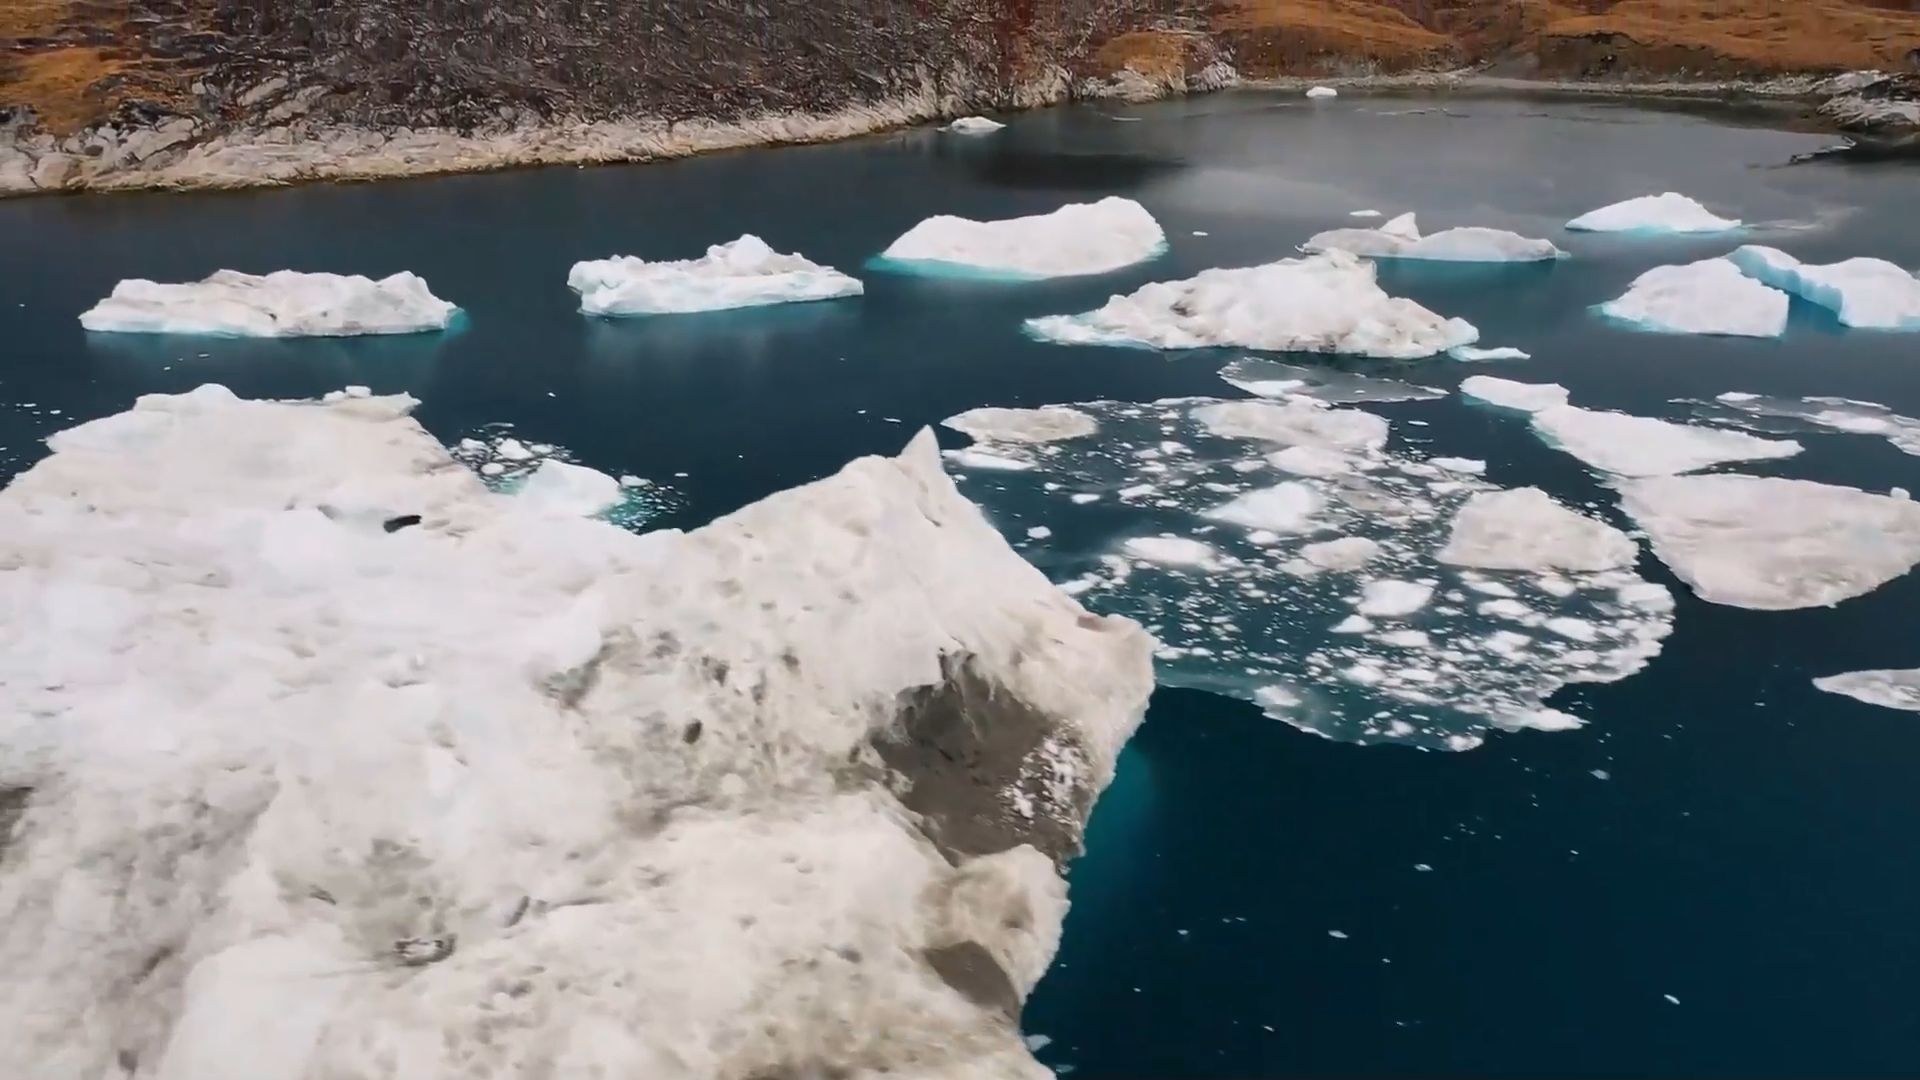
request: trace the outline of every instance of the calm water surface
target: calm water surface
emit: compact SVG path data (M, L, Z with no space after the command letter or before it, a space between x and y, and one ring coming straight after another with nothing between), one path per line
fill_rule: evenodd
M1347 97L1315 108L1289 97L1239 93L1151 106L1038 112L985 141L919 131L831 146L747 152L654 166L545 171L230 195L76 197L0 203L0 476L37 461L47 432L127 407L136 395L220 381L244 396L310 396L353 382L422 397L421 421L447 441L500 422L611 473L634 472L674 486L682 500L659 523L689 527L869 453L896 451L915 428L973 406L1232 393L1215 374L1233 355L1046 346L1020 336L1021 318L1086 309L1146 281L1274 259L1357 208L1419 211L1425 228L1477 223L1553 238L1577 257L1554 267L1386 267L1382 283L1536 356L1510 365L1426 361L1398 368L1410 380L1448 388L1475 371L1568 385L1577 404L1683 418L1678 400L1729 391L1858 397L1920 416L1920 337L1843 331L1826 313L1798 305L1780 342L1651 336L1603 324L1587 311L1650 266L1723 254L1730 240L1566 236L1558 223L1604 202L1671 188L1763 225L1751 237L1816 261L1867 254L1920 265L1920 172L1900 165L1786 164L1830 140L1699 115L1595 103ZM1813 692L1808 678L1840 670L1920 664L1920 581L1905 578L1832 610L1761 614L1701 604L1649 559L1640 571L1679 593L1675 632L1651 668L1621 683L1568 690L1553 703L1595 721L1577 733L1505 735L1462 755L1338 744L1297 732L1244 705L1192 691L1162 691L1094 819L1059 960L1028 1007L1026 1029L1052 1038L1040 1058L1080 1077L1238 1077L1287 1074L1892 1075L1920 1072L1919 729L1913 717ZM1138 198L1167 226L1173 250L1154 263L1095 279L1018 285L869 276L864 300L748 313L612 322L583 319L563 281L574 260L617 253L684 258L745 232L850 271L928 214L1006 217L1107 194ZM124 276L189 281L220 267L418 273L469 313L459 332L401 339L281 342L84 335L74 317ZM1451 399L1368 407L1394 419L1394 446L1487 460L1494 483L1542 486L1572 504L1611 502L1576 461L1541 446L1519 422ZM1804 455L1751 470L1868 488L1920 485L1920 462L1871 437L1803 435Z

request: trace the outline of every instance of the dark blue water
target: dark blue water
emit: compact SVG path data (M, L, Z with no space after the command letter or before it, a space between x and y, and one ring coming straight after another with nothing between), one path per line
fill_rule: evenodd
M1558 266L1491 269L1388 267L1385 285L1536 355L1517 365L1403 365L1411 381L1448 387L1474 371L1569 385L1577 403L1680 418L1675 400L1732 391L1860 397L1920 416L1920 337L1847 332L1803 306L1779 343L1651 336L1603 324L1587 311L1649 266L1723 253L1730 241L1566 237L1558 222L1615 199L1674 188L1766 226L1751 237L1817 261L1864 253L1920 265L1919 173L1900 165L1785 164L1828 141L1714 117L1605 105L1499 100L1430 101L1346 96L1328 108L1249 93L1127 109L1131 124L1091 108L1030 114L986 141L917 132L826 147L744 152L663 165L535 172L232 195L83 197L0 204L0 474L30 465L46 432L127 407L135 395L221 381L243 395L309 396L353 382L422 397L421 420L446 440L499 421L610 472L636 472L676 486L684 499L661 523L690 526L868 453L896 451L914 429L971 406L1234 393L1214 376L1230 356L1048 346L1021 337L1022 317L1086 309L1145 281L1275 258L1358 207L1419 211L1427 228L1480 223L1553 238L1577 257ZM1892 1075L1920 1072L1920 856L1920 729L1913 717L1814 692L1808 678L1844 669L1920 664L1920 583L1909 577L1832 610L1760 614L1700 604L1650 559L1641 572L1681 594L1674 635L1650 669L1621 683L1566 691L1553 704L1595 720L1579 732L1500 736L1464 755L1336 744L1296 732L1240 704L1192 692L1162 692L1095 816L1059 961L1027 1008L1026 1028L1052 1037L1041 1059L1088 1077L1238 1077L1287 1074ZM851 271L927 214L1005 217L1116 192L1140 199L1168 227L1173 251L1149 266L1092 280L1014 285L872 276L862 300L748 313L618 322L582 319L563 281L573 260L619 253L682 258L745 232ZM460 333L402 339L287 342L87 336L74 318L122 277L192 280L220 267L418 273L470 314ZM1394 418L1396 444L1486 460L1495 483L1540 485L1573 504L1612 502L1573 459L1545 449L1514 419L1449 400L1369 407ZM1920 481L1920 463L1875 438L1799 435L1808 452L1758 471L1875 489Z

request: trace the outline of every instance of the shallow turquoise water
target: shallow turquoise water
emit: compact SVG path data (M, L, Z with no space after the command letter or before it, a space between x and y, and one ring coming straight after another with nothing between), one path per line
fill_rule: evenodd
M1786 162L1829 141L1705 116L1598 104L1345 97L1330 105L1239 93L1152 106L1032 113L988 140L919 131L831 146L736 153L656 166L547 171L231 195L81 197L0 204L0 472L29 465L44 433L126 407L136 394L222 381L244 395L306 396L353 383L420 396L422 421L448 441L502 421L606 471L641 473L681 493L661 524L691 525L870 453L895 451L915 428L973 406L1232 394L1215 373L1237 354L1046 346L1021 335L1023 318L1088 309L1143 282L1276 258L1359 207L1420 211L1423 225L1487 224L1553 239L1576 256L1560 265L1486 268L1385 265L1381 282L1536 358L1490 366L1434 361L1392 367L1399 378L1449 388L1470 372L1567 384L1579 404L1679 419L1677 400L1734 391L1862 398L1920 415L1920 338L1844 331L1824 312L1798 304L1780 342L1654 336L1602 322L1589 311L1649 266L1723 253L1734 241L1564 235L1559 222L1614 199L1673 188L1765 225L1746 236L1818 262L1863 253L1920 265L1911 167ZM1830 610L1758 614L1700 604L1650 559L1641 572L1680 593L1675 632L1647 672L1553 699L1595 722L1578 733L1502 735L1463 755L1337 744L1299 733L1241 704L1192 691L1163 691L1095 817L1059 962L1028 1007L1027 1028L1054 1040L1039 1056L1080 1076L1242 1076L1298 1073L1871 1075L1909 1072L1920 1057L1920 1016L1910 991L1920 940L1909 913L1920 878L1906 833L1920 814L1920 731L1909 717L1814 692L1807 679L1842 669L1920 664L1912 577ZM622 253L682 258L747 231L850 272L930 213L1005 218L1107 194L1137 197L1168 227L1172 250L1148 265L1092 279L1015 283L870 274L864 299L753 312L613 322L581 318L563 281L573 260ZM469 313L459 333L401 339L285 342L86 336L73 318L124 276L185 281L220 267L418 273ZM1612 501L1575 460L1545 448L1517 421L1453 399L1366 406L1395 420L1395 446L1487 460L1493 482L1540 485L1573 505ZM1751 471L1880 489L1920 480L1920 462L1871 437L1798 434L1807 452Z

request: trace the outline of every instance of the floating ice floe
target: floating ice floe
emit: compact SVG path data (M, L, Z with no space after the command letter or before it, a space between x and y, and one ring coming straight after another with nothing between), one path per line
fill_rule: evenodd
M1546 699L1564 683L1624 678L1656 654L1670 626L1671 596L1632 572L1636 545L1616 529L1561 506L1537 491L1501 492L1456 458L1427 460L1387 450L1388 423L1381 417L1296 396L1282 401L1169 400L1147 404L1092 402L1070 406L1096 420L1095 434L1041 443L988 440L975 449L1022 460L1023 471L977 469L950 457L970 496L1023 544L1023 552L1094 610L1128 614L1148 624L1162 643L1157 665L1163 682L1236 695L1303 729L1347 740L1466 750L1491 729L1563 729L1579 722L1547 708ZM1041 522L1050 532L1040 543L1025 539Z
M1361 209L1349 212L1349 216L1357 218L1378 218L1383 216L1381 211L1374 209Z
M795 254L779 254L758 237L749 234L729 243L711 246L703 258L683 260L649 261L629 255L575 263L569 275L568 286L581 295L581 310L589 314L611 316L640 316L703 312L794 302L818 301L860 295L864 290L859 280Z
M1265 398L1308 397L1330 404L1434 400L1446 397L1444 390L1396 380L1366 376L1329 367L1293 365L1275 361L1247 358L1230 363L1220 374L1223 380L1249 393Z
M1076 315L1036 318L1025 323L1029 333L1042 340L1081 345L1140 345L1164 350L1229 346L1275 351L1347 354L1392 359L1418 359L1478 340L1478 330L1464 320L1443 318L1411 300L1389 296L1376 282L1374 265L1342 250L1246 268L1207 270L1188 280L1148 284L1130 295L1113 297L1102 308Z
M1023 443L1037 443L1092 435L1097 429L1097 422L1091 415L1066 407L1048 407L1035 409L984 407L966 411L944 420L943 425L978 440Z
M1837 397L1779 398L1741 392L1720 394L1713 403L1695 402L1695 418L1740 426L1767 433L1834 432L1881 437L1906 454L1920 456L1920 419L1899 414L1881 404Z
M1569 230L1601 232L1628 232L1654 234L1690 234L1723 232L1741 228L1741 220L1718 217L1692 198L1672 192L1662 194L1638 197L1596 209L1573 219L1566 226Z
M1598 306L1600 313L1647 330L1670 333L1763 337L1779 337L1787 328L1789 295L1749 277L1728 258L1712 258L1688 264L1657 267L1638 276L1623 296Z
M943 475L931 435L693 530L633 534L589 518L548 515L488 490L406 415L410 398L345 397L332 404L252 402L208 386L54 435L51 454L0 492L10 569L0 577L0 664L0 786L11 792L1 890L0 1076L47 1076L209 1078L565 1075L747 1077L783 1068L1043 1078L1016 1026L1021 1004L1054 955L1067 900L1061 871L1152 689L1151 641L1134 623L1091 615L1019 558Z
M1843 695L1868 704L1899 710L1920 712L1920 669L1895 669L1858 671L1813 679L1814 685L1823 691Z
M1049 213L1003 220L979 221L944 214L923 220L892 243L873 264L873 268L937 274L959 273L1022 280L1105 273L1153 258L1166 250L1167 242L1162 227L1145 208L1131 199L1108 197L1091 204L1069 204Z
M1727 256L1728 260L1753 279L1794 294L1834 312L1841 323L1849 327L1891 330L1920 330L1920 279L1894 263L1872 258L1854 258L1831 264L1807 264L1776 248L1746 244Z
M992 133L1003 129L1006 125L988 118L979 116L969 116L954 119L942 129L957 134L978 136Z
M1655 554L1705 601L1744 608L1774 610L1834 605L1907 573L1920 559L1920 506L1910 500L1802 480L1726 474L1661 477L1620 482L1621 507L1649 535Z
M1332 87L1322 86L1315 86L1305 91L1305 96L1310 99L1330 99L1338 96L1338 91Z
M1476 375L1464 379L1459 387L1463 395L1500 407L1531 413L1569 404L1569 391L1559 384L1531 384L1494 377Z
M434 296L423 279L405 271L376 280L362 276L282 270L260 276L222 269L199 282L170 285L136 278L119 282L110 295L80 316L81 325L89 331L254 337L346 336L399 334L446 329L459 308Z
M1532 412L1533 431L1550 445L1567 452L1591 468L1618 476L1645 477L1684 473L1731 462L1780 459L1800 453L1803 447L1796 441L1763 439L1740 432L1559 404Z
M1368 258L1490 263L1546 261L1566 257L1566 253L1549 241L1525 237L1509 231L1482 227L1460 227L1422 236L1413 213L1405 213L1377 228L1346 228L1324 231L1308 239L1301 249L1313 253L1337 250Z
M1487 348L1463 345L1451 348L1447 354L1453 359L1466 362L1502 361L1507 360L1528 360L1532 355L1518 348L1508 346Z

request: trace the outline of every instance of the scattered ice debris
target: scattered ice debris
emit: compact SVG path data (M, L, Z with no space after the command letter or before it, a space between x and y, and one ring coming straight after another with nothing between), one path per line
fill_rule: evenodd
M1775 398L1749 393L1731 392L1719 395L1714 402L1694 402L1696 419L1740 426L1766 433L1836 432L1882 437L1905 454L1920 456L1920 419L1898 414L1881 404L1837 397Z
M1561 404L1532 413L1532 428L1545 442L1568 453L1595 470L1625 477L1647 477L1684 473L1731 462L1779 459L1800 453L1803 447L1796 441L1763 439L1739 432Z
M492 490L520 497L526 507L545 513L576 516L596 516L634 530L680 504L680 493L628 474L617 478L572 462L570 452L547 443L528 444L506 433L504 426L496 426L457 441L447 452L456 460L474 470Z
M1786 331L1790 299L1786 293L1753 279L1727 258L1712 258L1688 264L1656 267L1636 277L1624 295L1597 306L1600 313L1645 330L1669 333L1758 337L1778 337Z
M1362 209L1349 212L1349 216L1357 218L1378 218L1383 216L1381 211L1374 209Z
M1277 351L1347 354L1392 359L1418 359L1478 340L1478 331L1464 320L1443 318L1409 299L1391 297L1377 285L1374 265L1343 251L1332 252L1245 268L1207 270L1188 280L1147 284L1130 295L1113 297L1101 308L1076 315L1029 319L1025 329L1040 340L1086 345L1139 345L1162 349L1238 347Z
M1637 197L1591 211L1568 222L1566 227L1573 231L1624 232L1653 234L1718 233L1740 228L1742 221L1715 216L1698 202L1678 193L1668 192L1663 194Z
M1452 347L1447 353L1452 359L1468 362L1477 362L1531 359L1531 354L1518 348L1509 346L1485 348L1466 345Z
M1436 560L1450 565L1491 570L1531 570L1600 571L1630 567L1638 557L1638 547L1626 534L1606 523L1566 508L1539 488L1526 488L1473 493L1455 514L1445 546L1436 553Z
M778 253L758 237L749 234L729 243L709 247L706 255L698 259L650 261L629 255L575 263L570 272L567 285L581 296L581 312L606 316L640 316L713 311L792 302L818 301L860 295L864 288L858 280L798 255Z
M1220 374L1223 380L1249 393L1265 398L1284 398L1296 395L1312 398L1330 404L1432 400L1446 397L1446 391L1392 379L1371 377L1324 366L1302 366L1267 360L1247 358L1230 363Z
M1034 526L1026 529L1026 534L1029 539L1041 540L1049 538L1052 534L1052 530L1046 526Z
M957 134L975 136L989 134L1003 129L1006 125L986 117L976 116L968 116L954 119L942 129Z
M1920 668L1858 671L1813 679L1814 685L1821 690L1846 696L1868 704L1899 710L1920 712Z
M1334 88L1322 85L1316 85L1306 91L1305 96L1310 99L1330 99L1338 96L1338 91Z
M394 1077L457 1071L508 1077L531 1062L553 1075L745 1075L793 1061L824 1074L926 1072L930 1046L947 1076L1030 1077L1038 1071L1011 1020L1055 953L1068 892L1059 870L1151 693L1150 639L1134 624L1090 615L1015 555L943 474L932 436L689 531L631 534L591 519L541 515L456 467L398 397L344 398L332 404L243 401L211 385L68 430L0 495L9 559L0 606L34 616L0 633L0 781L31 792L2 860L0 1076L158 1076ZM993 855L939 823L991 828ZM753 1019L746 1059L713 1057ZM821 1038L824 1007L842 1035Z
M403 271L375 281L363 276L281 270L261 276L221 269L200 282L169 285L136 278L118 282L111 295L80 316L81 325L89 331L259 337L341 336L399 334L446 329L459 309L434 296L423 279Z
M1578 721L1546 707L1547 698L1566 683L1623 679L1656 654L1671 625L1672 597L1633 572L1634 545L1617 531L1533 493L1474 503L1500 491L1480 476L1386 449L1389 426L1383 417L1297 397L1279 401L1173 399L1147 404L1087 401L1070 407L1095 419L1095 434L1038 444L986 441L977 448L991 455L1019 455L1033 467L1018 473L971 468L951 458L969 493L1017 538L1038 518L1055 530L1046 542L1021 541L1023 553L1092 609L1135 616L1159 637L1158 674L1167 684L1203 688L1254 702L1280 720L1336 739L1467 750L1490 729L1564 730ZM1060 492L1114 492L1112 499L1087 507L1060 498Z
M1802 480L1724 474L1661 477L1623 482L1619 486L1622 508L1649 537L1655 554L1705 601L1744 608L1778 610L1831 605L1867 593L1920 564L1920 505L1910 500Z
M549 458L540 463L523 481L515 494L529 506L544 513L578 516L589 516L609 510L622 502L626 494L615 478L591 468Z
M872 266L877 269L936 274L957 273L1025 280L1107 273L1154 257L1166 251L1167 243L1161 225L1137 201L1109 196L1091 204L1069 204L1049 213L1003 220L979 221L944 214L923 220L892 243Z
M1461 381L1460 390L1464 395L1496 406L1531 413L1566 405L1569 400L1569 393L1565 387L1558 384L1530 384L1488 376L1475 375Z
M1413 213L1405 213L1376 229L1346 228L1324 231L1308 239L1301 249L1312 254L1338 249L1365 258L1487 263L1548 261L1566 257L1566 253L1549 241L1525 237L1509 231L1482 227L1460 227L1422 236Z
M969 410L942 421L943 425L978 440L1017 443L1041 443L1090 435L1098 429L1093 417L1070 408L1056 406L1034 409L986 407Z
M1920 278L1889 261L1871 258L1853 258L1828 265L1806 264L1781 250L1749 244L1736 249L1727 258L1745 274L1758 281L1793 294L1833 311L1843 325L1859 328L1914 331L1920 330Z

